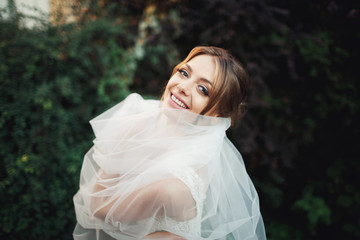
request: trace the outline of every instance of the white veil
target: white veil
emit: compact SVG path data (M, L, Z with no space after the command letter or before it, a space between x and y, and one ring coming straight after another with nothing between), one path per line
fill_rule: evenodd
M73 234L76 240L93 239L142 239L148 234L158 231L167 231L188 239L266 239L256 191L247 173L240 154L227 138L225 132L230 124L230 119L198 115L187 111L159 107L160 102L153 100L143 100L139 94L131 94L127 99L94 119L90 121L96 137L93 146L85 156L80 177L80 189L74 197L75 210L78 223Z

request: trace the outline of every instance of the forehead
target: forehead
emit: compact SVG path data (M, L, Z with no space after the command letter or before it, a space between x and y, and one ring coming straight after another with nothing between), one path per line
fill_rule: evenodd
M188 62L186 63L191 69L193 73L194 74L201 78L204 78L210 81L210 82L214 82L215 70L216 66L215 59L213 56L205 55L200 55L195 57Z

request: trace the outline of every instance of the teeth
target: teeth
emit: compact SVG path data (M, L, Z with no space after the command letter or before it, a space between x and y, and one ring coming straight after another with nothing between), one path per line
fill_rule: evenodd
M173 95L171 95L171 99L181 107L184 108L186 108L185 104L183 103Z

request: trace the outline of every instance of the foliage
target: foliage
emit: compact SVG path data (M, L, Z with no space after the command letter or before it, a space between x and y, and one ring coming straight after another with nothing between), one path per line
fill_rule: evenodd
M70 239L72 230L75 225L72 198L78 187L78 178L83 156L86 150L91 146L92 134L88 124L89 120L115 103L123 99L129 92L128 88L132 81L139 57L134 53L132 36L127 31L129 27L125 24L118 26L114 22L103 18L99 18L83 26L73 25L54 27L44 25L36 29L25 29L13 22L1 19L1 43L0 62L1 76L0 119L1 169L0 188L1 202L0 239Z
M118 1L106 0L102 1L75 1L76 23L56 26L43 25L34 29L21 28L19 15L12 21L1 18L0 47L0 145L0 186L1 202L0 239L26 239L62 238L70 239L75 220L71 198L77 190L79 172L84 152L90 147L92 135L88 123L90 119L122 99L131 91L157 96L171 73L172 67L196 45L214 45L226 48L240 60L248 71L252 85L248 112L238 127L227 133L244 156L246 165L259 193L268 239L355 239L360 237L358 216L360 212L359 162L356 157L357 146L360 141L359 86L357 68L359 52L359 4L355 1L338 2L329 0L303 1L230 0L168 1L148 0Z

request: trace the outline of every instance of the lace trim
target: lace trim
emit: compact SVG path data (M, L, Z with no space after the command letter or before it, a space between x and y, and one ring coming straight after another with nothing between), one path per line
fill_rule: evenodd
M163 218L164 217L159 217L155 218L153 227L155 228L154 231L158 231L171 230L178 231L195 234L200 236L201 230L201 219L204 200L205 196L204 191L204 187L201 179L192 168L186 168L188 169L174 170L170 172L181 180L189 189L196 203L196 207L197 213L194 218L187 221L177 221L171 218L167 217Z

